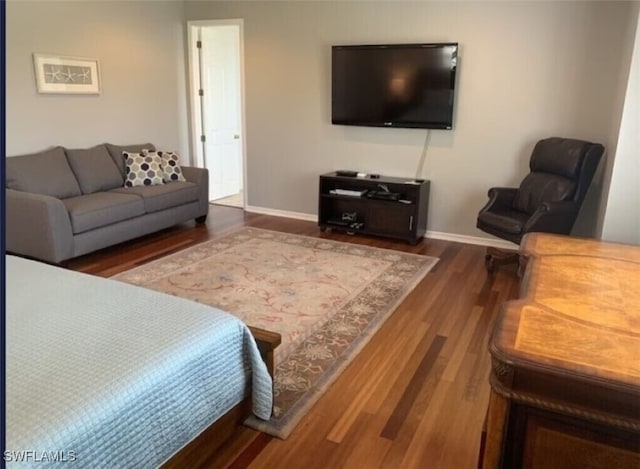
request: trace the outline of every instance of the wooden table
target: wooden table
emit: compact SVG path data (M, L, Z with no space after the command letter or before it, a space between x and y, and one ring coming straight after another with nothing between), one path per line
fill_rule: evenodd
M623 245L563 236L536 233L526 235L521 244L521 254L528 260L521 286L520 300L505 303L497 320L489 345L492 357L491 392L486 432L486 440L481 459L485 468L640 468L640 246Z

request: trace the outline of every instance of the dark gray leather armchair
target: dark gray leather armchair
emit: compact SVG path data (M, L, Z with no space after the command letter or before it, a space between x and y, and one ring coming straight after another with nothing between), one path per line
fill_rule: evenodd
M570 234L575 221L604 151L602 144L573 139L553 137L538 141L533 150L530 160L530 172L521 183L519 188L507 188L495 187L488 190L489 201L480 211L477 220L477 227L483 231L514 243L519 244L525 233L532 232L542 232L562 234ZM486 266L490 271L496 264L496 259L500 257L499 250L490 249L487 253Z

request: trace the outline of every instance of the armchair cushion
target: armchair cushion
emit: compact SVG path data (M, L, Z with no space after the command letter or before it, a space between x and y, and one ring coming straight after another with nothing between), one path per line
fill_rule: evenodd
M570 139L555 137L551 137L537 142L532 153L530 161L530 168L532 172L542 172L555 174L573 179L578 177L581 169L584 155L588 149L594 145L593 143L574 139Z
M490 211L480 212L478 219L479 223L488 225L499 231L517 235L521 233L525 224L529 218L529 214L514 210L505 209L507 210Z
M532 172L524 178L514 199L513 208L528 214L534 213L543 201L561 201L570 199L573 195L576 187L576 183L570 179L552 174L541 172Z

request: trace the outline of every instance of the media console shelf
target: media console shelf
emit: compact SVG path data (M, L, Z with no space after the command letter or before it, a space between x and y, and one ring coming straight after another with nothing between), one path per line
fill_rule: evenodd
M335 172L320 175L319 186L319 200L318 223L322 231L329 229L336 229L352 233L356 233L400 239L413 244L417 243L425 235L427 224L428 204L430 181L422 180L417 182L412 179L379 176L379 178L338 176Z

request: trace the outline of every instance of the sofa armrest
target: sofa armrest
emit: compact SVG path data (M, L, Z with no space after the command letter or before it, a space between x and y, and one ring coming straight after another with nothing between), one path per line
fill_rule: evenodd
M197 184L199 187L199 216L206 216L209 208L209 174L208 169L188 166L181 166L183 175L187 181Z
M24 192L5 188L6 204L6 251L54 263L58 263L73 256L73 233L68 213L65 206L61 200L50 196Z

